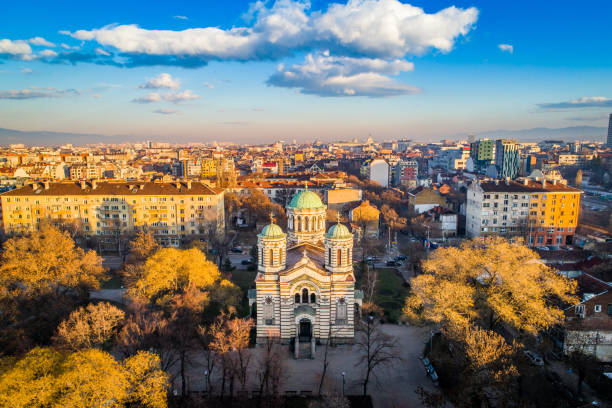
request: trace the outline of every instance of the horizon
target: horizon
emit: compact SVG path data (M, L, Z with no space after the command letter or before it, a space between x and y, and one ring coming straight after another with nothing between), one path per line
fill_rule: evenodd
M605 19L612 6L603 0L579 9L564 1L551 6L518 1L509 6L476 1L435 2L386 0L312 1L279 0L266 2L238 1L220 8L211 2L156 3L145 12L139 2L128 5L111 2L102 7L74 8L69 2L54 6L38 0L29 8L9 3L0 19L0 128L25 132L71 133L134 140L257 143L279 140L348 140L372 137L376 140L408 138L426 141L504 131L585 127L606 128L612 101L612 55L605 50L610 39ZM595 138L592 134L575 137Z

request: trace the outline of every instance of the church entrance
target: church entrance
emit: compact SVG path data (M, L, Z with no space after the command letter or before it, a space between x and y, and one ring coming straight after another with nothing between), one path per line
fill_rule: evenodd
M301 319L299 323L299 341L302 342L310 342L312 335L312 329L310 320L306 319Z

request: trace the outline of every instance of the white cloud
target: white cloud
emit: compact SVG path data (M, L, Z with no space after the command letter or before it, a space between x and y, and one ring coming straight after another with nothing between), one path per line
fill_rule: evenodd
M168 89L180 89L180 80L173 78L170 74L166 73L162 73L156 77L148 80L148 81L140 85L140 88L151 89L167 88Z
M48 41L42 37L34 37L29 40L29 43L34 45L50 47L55 47L55 44Z
M178 111L177 110L169 109L158 109L152 112L165 115L169 115L178 113Z
M215 88L214 84L213 84L209 82L204 82L203 85L204 86L210 89L214 89Z
M186 16L180 15L176 15L172 17L175 19L186 20L188 20L188 17Z
M63 43L61 43L60 46L65 49L70 50L75 50L79 49L79 46L71 46L67 44ZM60 31L60 33L69 34L69 32L64 32Z
M54 51L49 49L44 49L46 50L42 50L39 54L40 56L50 58L55 57L59 54L58 53Z
M431 48L446 52L451 50L457 37L467 34L473 27L478 17L478 10L474 8L462 9L450 7L433 14L427 14L420 8L394 0L350 0L345 4L331 4L326 11L308 13L309 5L306 1L278 0L268 9L262 1L252 12L255 20L251 27L237 27L225 30L214 27L195 28L178 31L144 29L134 25L113 25L91 30L78 30L70 35L78 40L94 41L106 46L111 46L124 53L157 56L189 56L206 60L219 59L250 60L279 58L300 50L330 49L336 54L351 56L357 55L382 58L398 58L410 54L420 54Z
M420 89L406 84L399 83L387 75L396 75L404 71L412 71L415 66L411 63L400 59L388 61L381 59L338 57L331 56L327 53L313 55L309 54L303 63L286 68L281 64L277 72L268 79L267 85L292 88L299 88L301 93L323 96L358 96L381 97L420 93Z
M594 96L592 97L583 97L562 102L552 103L548 103L538 104L539 107L543 109L558 109L591 108L595 108L600 107L605 108L612 107L612 99L607 97L599 96Z
M184 90L186 91L165 94L163 97L164 100L170 102L177 103L198 99L201 97L199 95L195 94L190 90Z
M21 71L22 73L28 75L26 74L30 74L34 71L32 69L28 68L22 68Z
M28 89L14 90L0 91L0 99L23 100L29 99L52 98L68 96L75 96L80 94L76 89L59 90L54 88L45 88L31 87Z
M17 56L25 56L31 54L32 50L29 44L25 41L21 40L17 40L13 41L8 39L0 39L0 54L7 54Z
M513 45L507 44L499 44L498 47L501 51L510 53L511 54L513 53L514 49Z
M96 54L104 56L110 56L111 54L103 49L101 48L96 48L95 51Z
M162 99L161 95L157 93L149 93L149 94L143 97L137 98L132 100L132 102L136 103L145 104L156 102L160 102Z

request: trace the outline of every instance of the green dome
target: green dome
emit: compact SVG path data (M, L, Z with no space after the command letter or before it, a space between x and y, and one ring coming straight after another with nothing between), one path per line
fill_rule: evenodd
M262 238L281 238L285 236L285 234L282 230L281 227L273 223L266 225L258 236Z
M288 208L299 209L316 209L323 208L324 206L319 196L313 191L305 190L293 196Z
M332 226L331 226L326 235L326 238L335 239L345 239L352 238L352 234L351 234L346 226L342 224L338 223Z

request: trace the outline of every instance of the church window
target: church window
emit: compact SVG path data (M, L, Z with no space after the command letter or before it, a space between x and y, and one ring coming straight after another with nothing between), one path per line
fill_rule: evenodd
M302 303L308 303L308 291L305 287L302 291Z
M350 251L348 248L346 251L346 265L350 265L351 263L350 255Z
M273 249L270 249L270 266L274 266L274 253Z
M261 250L261 254L259 258L260 258L259 261L260 264L263 265L265 264L264 257L264 250L263 247Z
M331 247L328 251L328 263L331 267L332 260L331 262L332 256L332 252Z
M300 303L300 295L301 294L297 293L295 295L295 303Z
M311 293L310 298L310 303L314 303L312 304L316 303L316 295L315 293Z
M343 325L347 324L347 306L344 298L340 298L337 303L336 308L336 325Z
M263 306L263 314L264 320L266 325L273 325L274 323L274 306L271 298L269 296L265 301Z
M342 249L338 249L337 252L337 260L338 266L341 266L342 263L341 250Z

